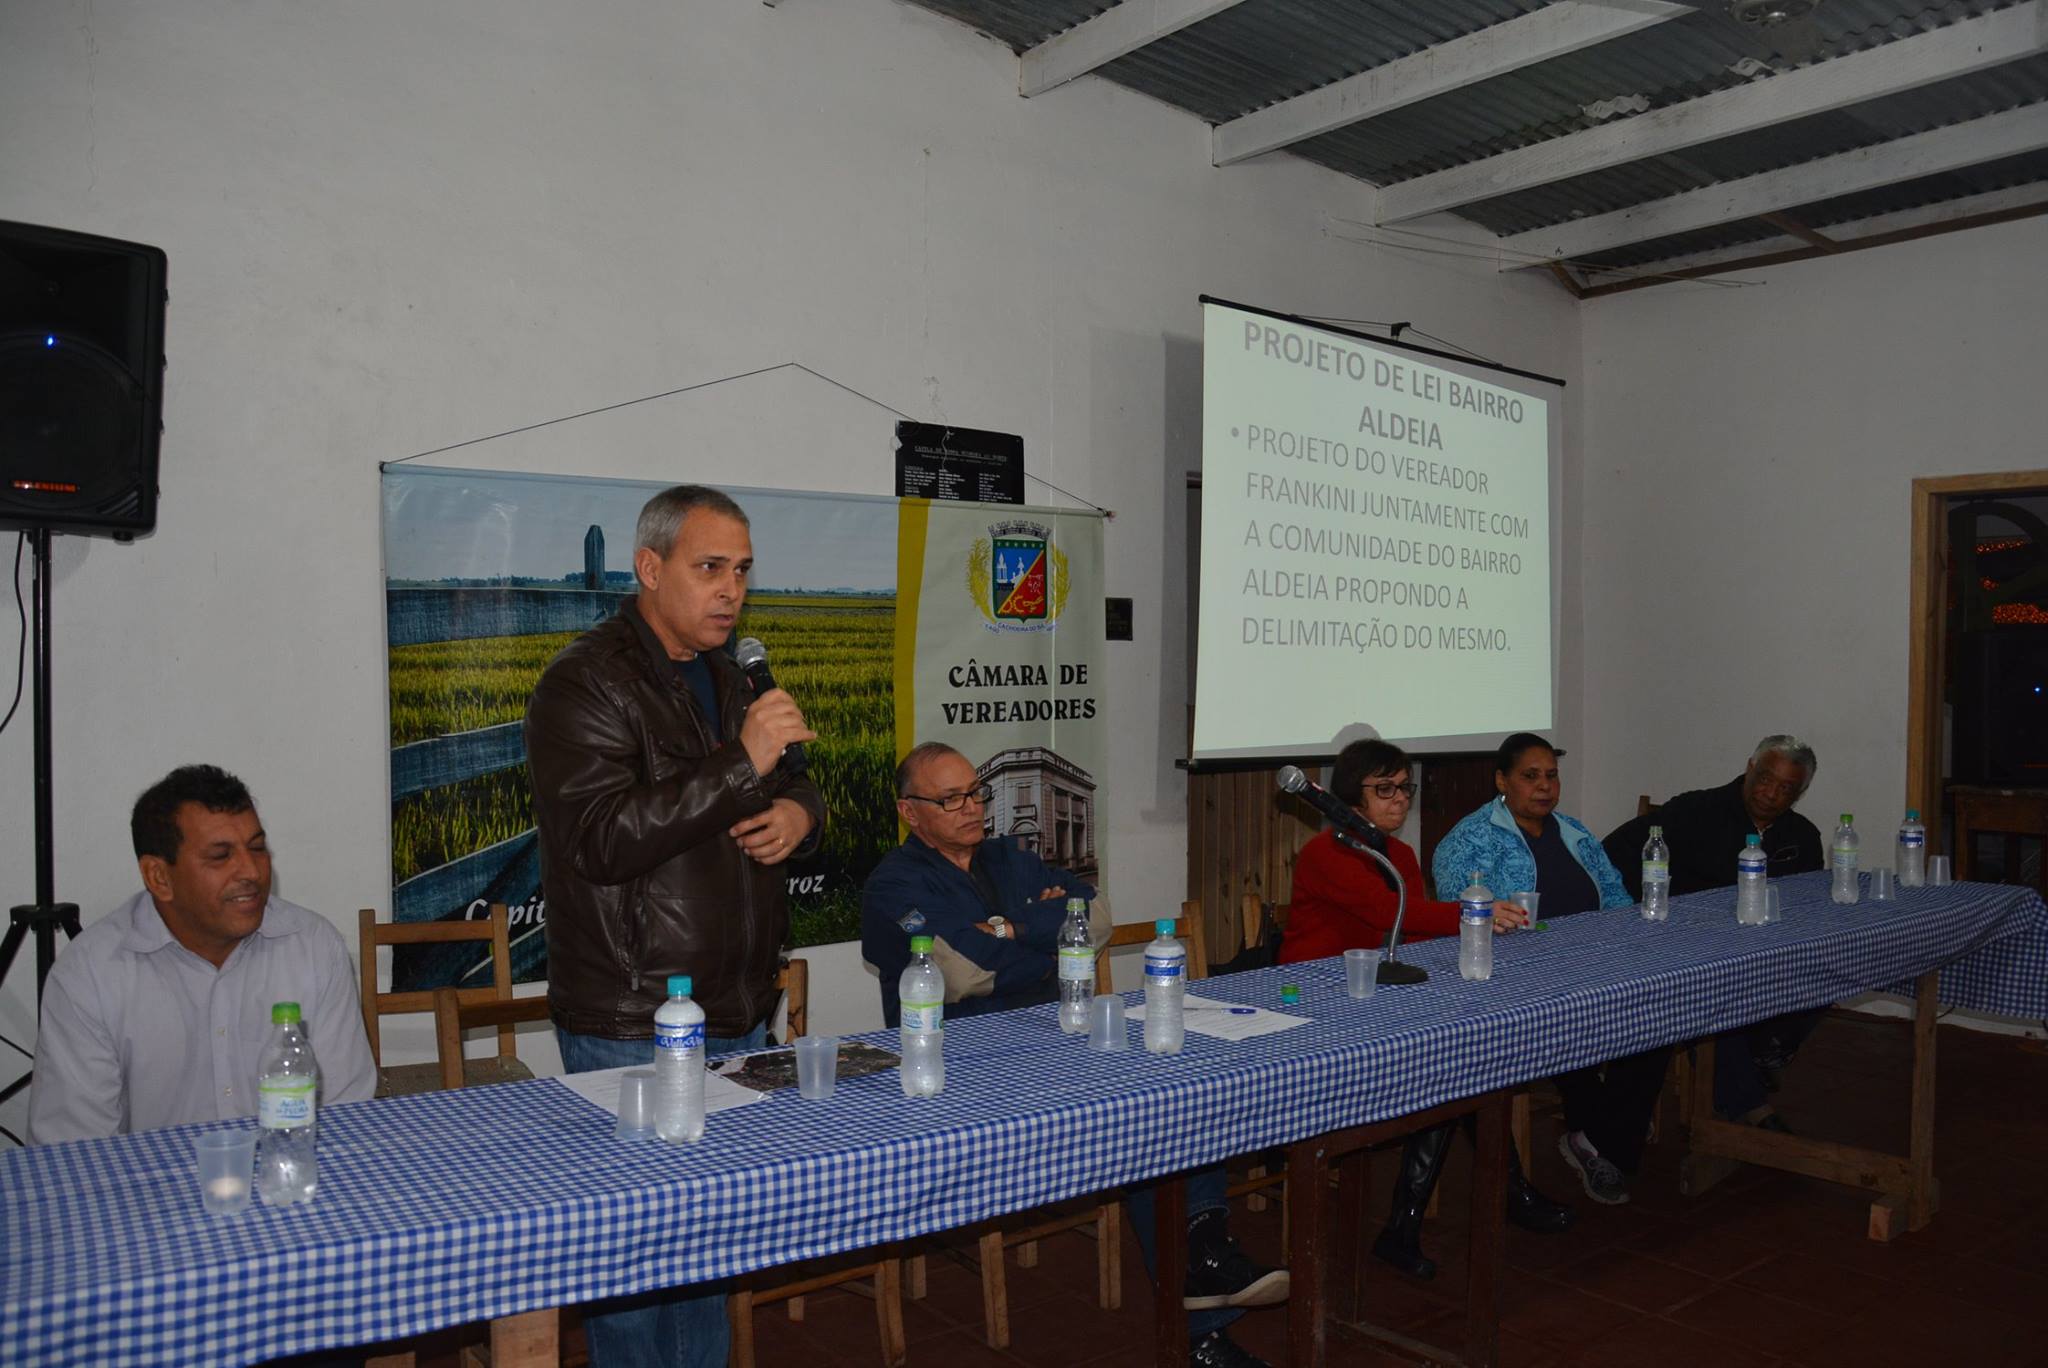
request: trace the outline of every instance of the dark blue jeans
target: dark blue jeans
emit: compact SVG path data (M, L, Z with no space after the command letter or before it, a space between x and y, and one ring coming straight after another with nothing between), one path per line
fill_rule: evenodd
M1739 1121L1768 1100L1764 1072L1755 1062L1757 1055L1775 1055L1782 1059L1796 1050L1825 1014L1825 1008L1763 1020L1716 1036L1714 1093L1716 1112L1728 1120Z
M1147 1271L1155 1280L1155 1296L1170 1296L1182 1289L1156 1288L1156 1230L1154 1184L1144 1184L1127 1189L1127 1204L1135 1235L1140 1244ZM1218 1166L1191 1172L1186 1177L1188 1219L1190 1223L1202 1213L1227 1209L1225 1168ZM1189 1312L1189 1335L1192 1342L1229 1324L1244 1315L1243 1309L1226 1307Z
M726 1368L729 1347L726 1296L721 1284L662 1290L591 1304L584 1313L592 1368ZM577 1073L622 1067L651 1066L654 1061L653 1039L624 1040L573 1033L557 1028L556 1033L566 1072ZM760 1048L766 1041L765 1023L740 1038L707 1037L708 1056Z

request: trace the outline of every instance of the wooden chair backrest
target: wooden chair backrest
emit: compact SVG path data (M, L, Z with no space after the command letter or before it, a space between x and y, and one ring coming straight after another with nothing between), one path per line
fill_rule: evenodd
M783 962L774 982L777 990L786 996L787 1036L792 1040L807 1034L808 962L801 958L792 958Z
M1206 938L1199 900L1183 902L1175 937L1187 944L1187 976L1189 981L1207 978L1208 968ZM1109 953L1116 948L1149 944L1157 935L1151 921L1125 923L1117 927L1101 948L1096 961L1098 994L1115 992Z
M528 997L462 1002L462 990L444 987L431 992L435 1020L437 1052L442 1088L462 1088L466 1082L463 1040L465 1030L493 1026L499 1031L499 1057L512 1060L517 1057L511 1042L516 1024L549 1020L549 1004L545 995Z
M486 919L457 921L379 922L373 908L359 910L361 990L360 1003L373 1061L382 1067L379 1018L383 1015L434 1011L435 1004L433 991L379 992L377 985L377 947L389 946L475 941L489 944L493 977L489 985L454 990L462 1006L512 1000L507 908L501 903L493 903ZM500 1027L500 1054L514 1054L514 1032L511 1023Z
M1653 800L1649 794L1639 794L1636 813L1637 817L1646 817L1663 805Z

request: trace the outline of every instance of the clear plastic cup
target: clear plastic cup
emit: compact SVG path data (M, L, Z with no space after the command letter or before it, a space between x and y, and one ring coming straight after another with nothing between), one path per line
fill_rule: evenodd
M831 1098L835 1089L839 1041L836 1037L802 1036L794 1040L799 1092L804 1099L821 1100Z
M1125 1051L1128 1047L1128 1038L1125 1003L1119 994L1097 995L1090 1004L1089 1048L1109 1052Z
M1895 872L1887 868L1877 868L1870 871L1871 883L1871 900L1875 902L1895 901L1897 897Z
M1782 917L1781 895L1778 887L1774 885L1767 885L1765 890L1766 898L1763 921L1764 924L1772 924L1780 921Z
M195 1137L194 1144L197 1171L204 1209L212 1216L233 1216L249 1207L252 1185L257 1131L253 1128L207 1132Z
M1369 999L1376 986L1378 968L1383 951L1378 948L1351 948L1343 952L1347 994L1355 1000Z
M1540 892L1526 890L1510 893L1510 900L1525 911L1527 917L1526 926L1532 929L1539 918Z
M615 1134L616 1139L630 1141L654 1140L656 1136L654 1121L654 1074L652 1070L631 1070L621 1076L618 1118Z
M1927 861L1927 885L1935 887L1945 887L1953 884L1951 857L1946 855L1931 855Z

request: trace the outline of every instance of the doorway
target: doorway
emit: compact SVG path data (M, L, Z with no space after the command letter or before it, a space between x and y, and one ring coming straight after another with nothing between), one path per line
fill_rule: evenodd
M2048 553L2048 469L1914 480L1912 487L1912 549L1906 793L1929 828L1929 851L1948 848L1956 809L1950 801L1952 793L2041 790L2040 808L2048 815L2048 763L2022 740L2034 713L2018 714L2007 704L2018 676L2014 662L2040 651L2032 633L2048 643L2044 558ZM1974 866L1973 851L1955 850L1958 875ZM2018 861L2018 842L2005 842L2004 864ZM2001 869L1995 878L2024 882L2017 869ZM2039 844L2029 846L2038 878Z

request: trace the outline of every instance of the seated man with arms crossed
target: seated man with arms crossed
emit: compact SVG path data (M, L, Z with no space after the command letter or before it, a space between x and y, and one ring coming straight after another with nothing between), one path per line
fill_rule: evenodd
M941 742L913 748L897 768L898 813L910 834L876 866L862 892L863 957L879 974L886 1023L899 1025L897 981L909 960L911 935L932 935L947 982L946 1016L959 1017L1051 1002L1057 998L1057 940L1068 896L1095 899L1094 888L1006 840L984 841L988 788L963 754ZM1287 1298L1288 1274L1252 1263L1228 1233L1224 1170L1220 1165L1188 1176L1188 1273L1185 1293L1193 1368L1263 1368L1260 1361L1230 1340L1224 1328L1247 1307L1274 1304ZM1156 1268L1152 1192L1149 1185L1130 1190L1131 1217L1149 1268Z
M30 1135L35 1143L102 1137L182 1123L252 1117L257 1111L257 1074L275 1002L299 1002L319 1062L321 1106L371 1098L376 1076L360 1014L355 972L341 934L319 914L272 896L272 859L251 796L241 781L212 765L179 767L139 797L130 825L144 891L88 928L59 956L45 987L30 1108Z
M1814 750L1791 734L1766 736L1756 747L1743 773L1724 785L1681 793L1656 810L1621 824L1602 843L1634 898L1641 900L1641 853L1652 825L1661 826L1670 852L1671 895L1734 887L1736 859L1749 834L1758 834L1769 859L1769 877L1822 870L1824 861L1821 833L1810 820L1792 810L1818 771ZM1715 1108L1724 1118L1780 1132L1790 1129L1766 1099L1778 1075L1826 1011L1822 1009L1767 1019L1717 1036L1715 1056Z

